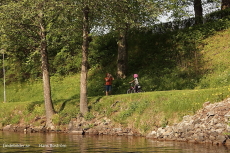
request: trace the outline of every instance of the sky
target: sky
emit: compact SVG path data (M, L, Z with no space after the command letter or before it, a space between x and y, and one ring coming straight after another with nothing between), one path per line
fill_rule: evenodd
M216 3L210 3L206 4L204 3L208 3L206 2L211 0L202 0L203 4L202 7L203 5L203 13L204 17L205 15L210 13L221 9L221 7L220 2ZM167 15L161 16L158 18L160 21L160 22L164 22L162 23L173 21L173 19L169 19L169 18L172 13L171 11L171 13L167 13ZM194 17L194 10L193 6L187 6L189 7L185 8L190 15L190 17Z

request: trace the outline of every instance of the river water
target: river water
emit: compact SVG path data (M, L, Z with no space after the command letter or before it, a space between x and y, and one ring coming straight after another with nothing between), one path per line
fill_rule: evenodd
M21 152L29 152L56 153L60 152L71 153L86 153L90 152L95 153L143 153L147 152L162 153L230 153L230 147L222 146L199 144L187 143L183 142L163 141L159 141L143 138L145 137L121 136L105 136L107 135L99 136L88 136L76 135L60 133L26 133L0 132L0 141L1 145L0 148L0 152L4 153Z

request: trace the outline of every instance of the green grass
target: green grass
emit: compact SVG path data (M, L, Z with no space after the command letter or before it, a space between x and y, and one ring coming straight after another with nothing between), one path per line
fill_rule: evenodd
M229 97L230 86L206 89L186 90L177 90L163 91L147 92L135 94L123 94L107 96L99 96L89 97L89 104L90 112L86 117L87 121L98 116L105 116L113 120L115 124L118 123L128 127L137 128L140 132L145 133L151 130L155 127L170 125L179 121L186 115L193 115L197 110L201 109L204 102L209 101L213 103L218 102L228 97ZM59 96L54 96L54 102L55 110L59 113L53 116L53 122L58 126L63 126L68 124L72 117L76 117L79 113L79 96L79 89L77 93L71 80L78 77L71 76L65 78L59 82L60 81L53 82L53 85L59 87L55 90L53 90L53 94ZM16 124L22 121L27 124L32 123L35 125L41 124L34 119L37 117L43 117L45 113L43 100L36 101L35 95L33 100L25 95L24 98L26 102L19 102L13 101L0 104L0 120L3 125L12 124ZM37 93L38 98L43 95L35 91L35 87L29 86L22 88L21 91L23 93L27 92L27 95L33 94L33 91ZM38 87L39 83L36 83L35 86ZM80 85L75 84L76 88ZM34 88L34 89L29 90L30 87ZM62 89L60 86L66 87ZM41 87L42 83L40 83Z
M229 96L229 92L230 88L228 87L215 88L211 89L187 90L160 91L152 92L148 92L136 94L126 94L106 97L102 97L99 102L95 103L91 100L90 106L92 107L91 111L111 118L115 121L124 125L138 129L144 133L150 130L155 127L170 125L177 122L181 120L183 116L188 115L192 115L196 113L196 111L202 108L203 103L209 101L213 103L221 101Z
M6 96L7 102L22 102L29 101L27 102L43 101L43 89L42 80L37 80L37 81L21 83L15 83L8 85L6 85ZM79 81L79 75L75 75L73 76L69 76L65 78L60 78L55 76L51 77L51 85L52 97L54 101L58 101L63 100L74 98L79 98L79 90L80 92ZM0 98L3 102L3 87L0 88L0 94L1 92Z
M41 79L35 82L29 82L21 84L13 84L6 86L6 97L7 103L1 103L0 110L1 110L0 117L0 121L3 125L12 124L16 124L20 122L20 121L26 124L32 123L38 125L39 125L40 119L36 124L36 117L42 118L45 114L43 95L42 87L43 87ZM55 110L59 114L54 116L54 122L61 125L68 124L72 117L75 117L79 112L79 106L78 108L79 100L79 75L74 75L76 76L71 76L64 78L51 77L52 91L52 99L54 104ZM3 94L0 97L3 102ZM3 93L3 86L0 90Z
M215 35L204 40L205 45L201 53L203 54L203 58L205 62L203 68L207 70L206 74L202 77L198 86L198 87L202 88L219 87L228 85L230 80L230 36L229 38L230 32L230 28L226 30L222 31L215 34Z
M104 77L109 67L104 68L98 67L92 67L89 72L88 87L88 104L90 112L84 117L88 120L101 116L105 116L113 120L115 124L119 124L136 129L143 133L146 133L156 127L171 125L182 120L182 116L195 114L197 110L201 109L204 102L210 101L212 103L218 102L230 97L230 88L229 84L230 78L230 68L229 64L230 54L230 28L208 36L195 46L197 53L199 50L199 67L194 66L194 57L190 59L188 58L180 63L176 61L177 65L171 69L170 64L167 68L167 62L161 67L159 61L154 61L150 64L141 62L147 66L139 69L140 75L140 81L145 91L147 92L135 94L125 94L129 86L128 82L132 79L131 75L124 79L115 79L113 86L114 95L108 96L104 96ZM40 125L41 121L45 114L42 85L42 80L38 80L33 82L7 84L6 88L7 102L0 104L0 122L2 126L9 124L16 124L20 123ZM67 126L71 118L75 117L79 114L80 74L63 77L51 76L52 97L56 113L53 117L53 121L58 127ZM193 79L193 75L199 72L199 79ZM146 59L147 62L156 56L161 57L154 53L150 59ZM0 98L3 102L3 94L0 94ZM3 93L3 88L1 85L0 93ZM178 56L183 55L178 52ZM115 73L113 69L110 73ZM40 120L36 120L36 118L41 118ZM160 72L159 76L156 72ZM186 78L188 75L190 78Z
M15 124L19 123L20 119L20 117L24 116L23 111L24 109L25 111L25 105L28 103L24 102L18 102L16 103L1 103L0 108L1 112L0 113L0 122L2 125L11 124Z

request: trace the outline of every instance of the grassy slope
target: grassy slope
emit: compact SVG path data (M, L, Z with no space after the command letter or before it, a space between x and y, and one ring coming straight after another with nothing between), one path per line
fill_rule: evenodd
M151 130L155 127L164 126L175 123L181 120L184 115L193 114L202 107L202 104L207 101L213 102L217 102L229 97L230 86L220 86L220 82L224 81L229 82L230 76L230 69L229 65L230 53L230 41L229 39L230 29L219 32L212 36L204 40L205 44L204 48L202 49L203 59L205 62L204 68L208 70L195 90L182 90L160 91L148 92L128 95L124 94L108 96L99 96L89 97L89 104L90 112L85 118L90 120L95 117L107 116L119 124L138 129L140 132L145 133ZM2 125L19 123L21 120L25 123L32 123L39 126L41 121L37 122L33 119L38 116L44 116L44 109L42 87L41 81L36 82L18 85L18 84L7 86L7 103L2 103L0 106L0 118ZM73 76L69 76L63 79L52 77L51 81L52 85L52 93L55 110L59 113L54 116L54 122L60 129L67 124L71 118L76 116L79 112L79 74ZM203 89L204 85L210 87L207 89ZM0 99L3 99L3 95L0 95ZM3 93L2 89L1 87L0 92ZM92 70L89 75L93 74Z
M230 73L229 75L230 69L230 29L216 33L215 35L204 40L205 45L202 51L203 57L206 62L204 68L209 70L208 72L201 80L199 87L203 88L208 87L219 87L223 85L221 84L227 84L230 80Z

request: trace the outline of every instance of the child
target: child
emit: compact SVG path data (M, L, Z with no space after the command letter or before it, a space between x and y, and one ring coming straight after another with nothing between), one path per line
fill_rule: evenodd
M135 82L134 83L134 87L136 94L138 91L139 82L138 79L138 74L134 74L133 76L134 78L135 79L130 82L129 83Z

